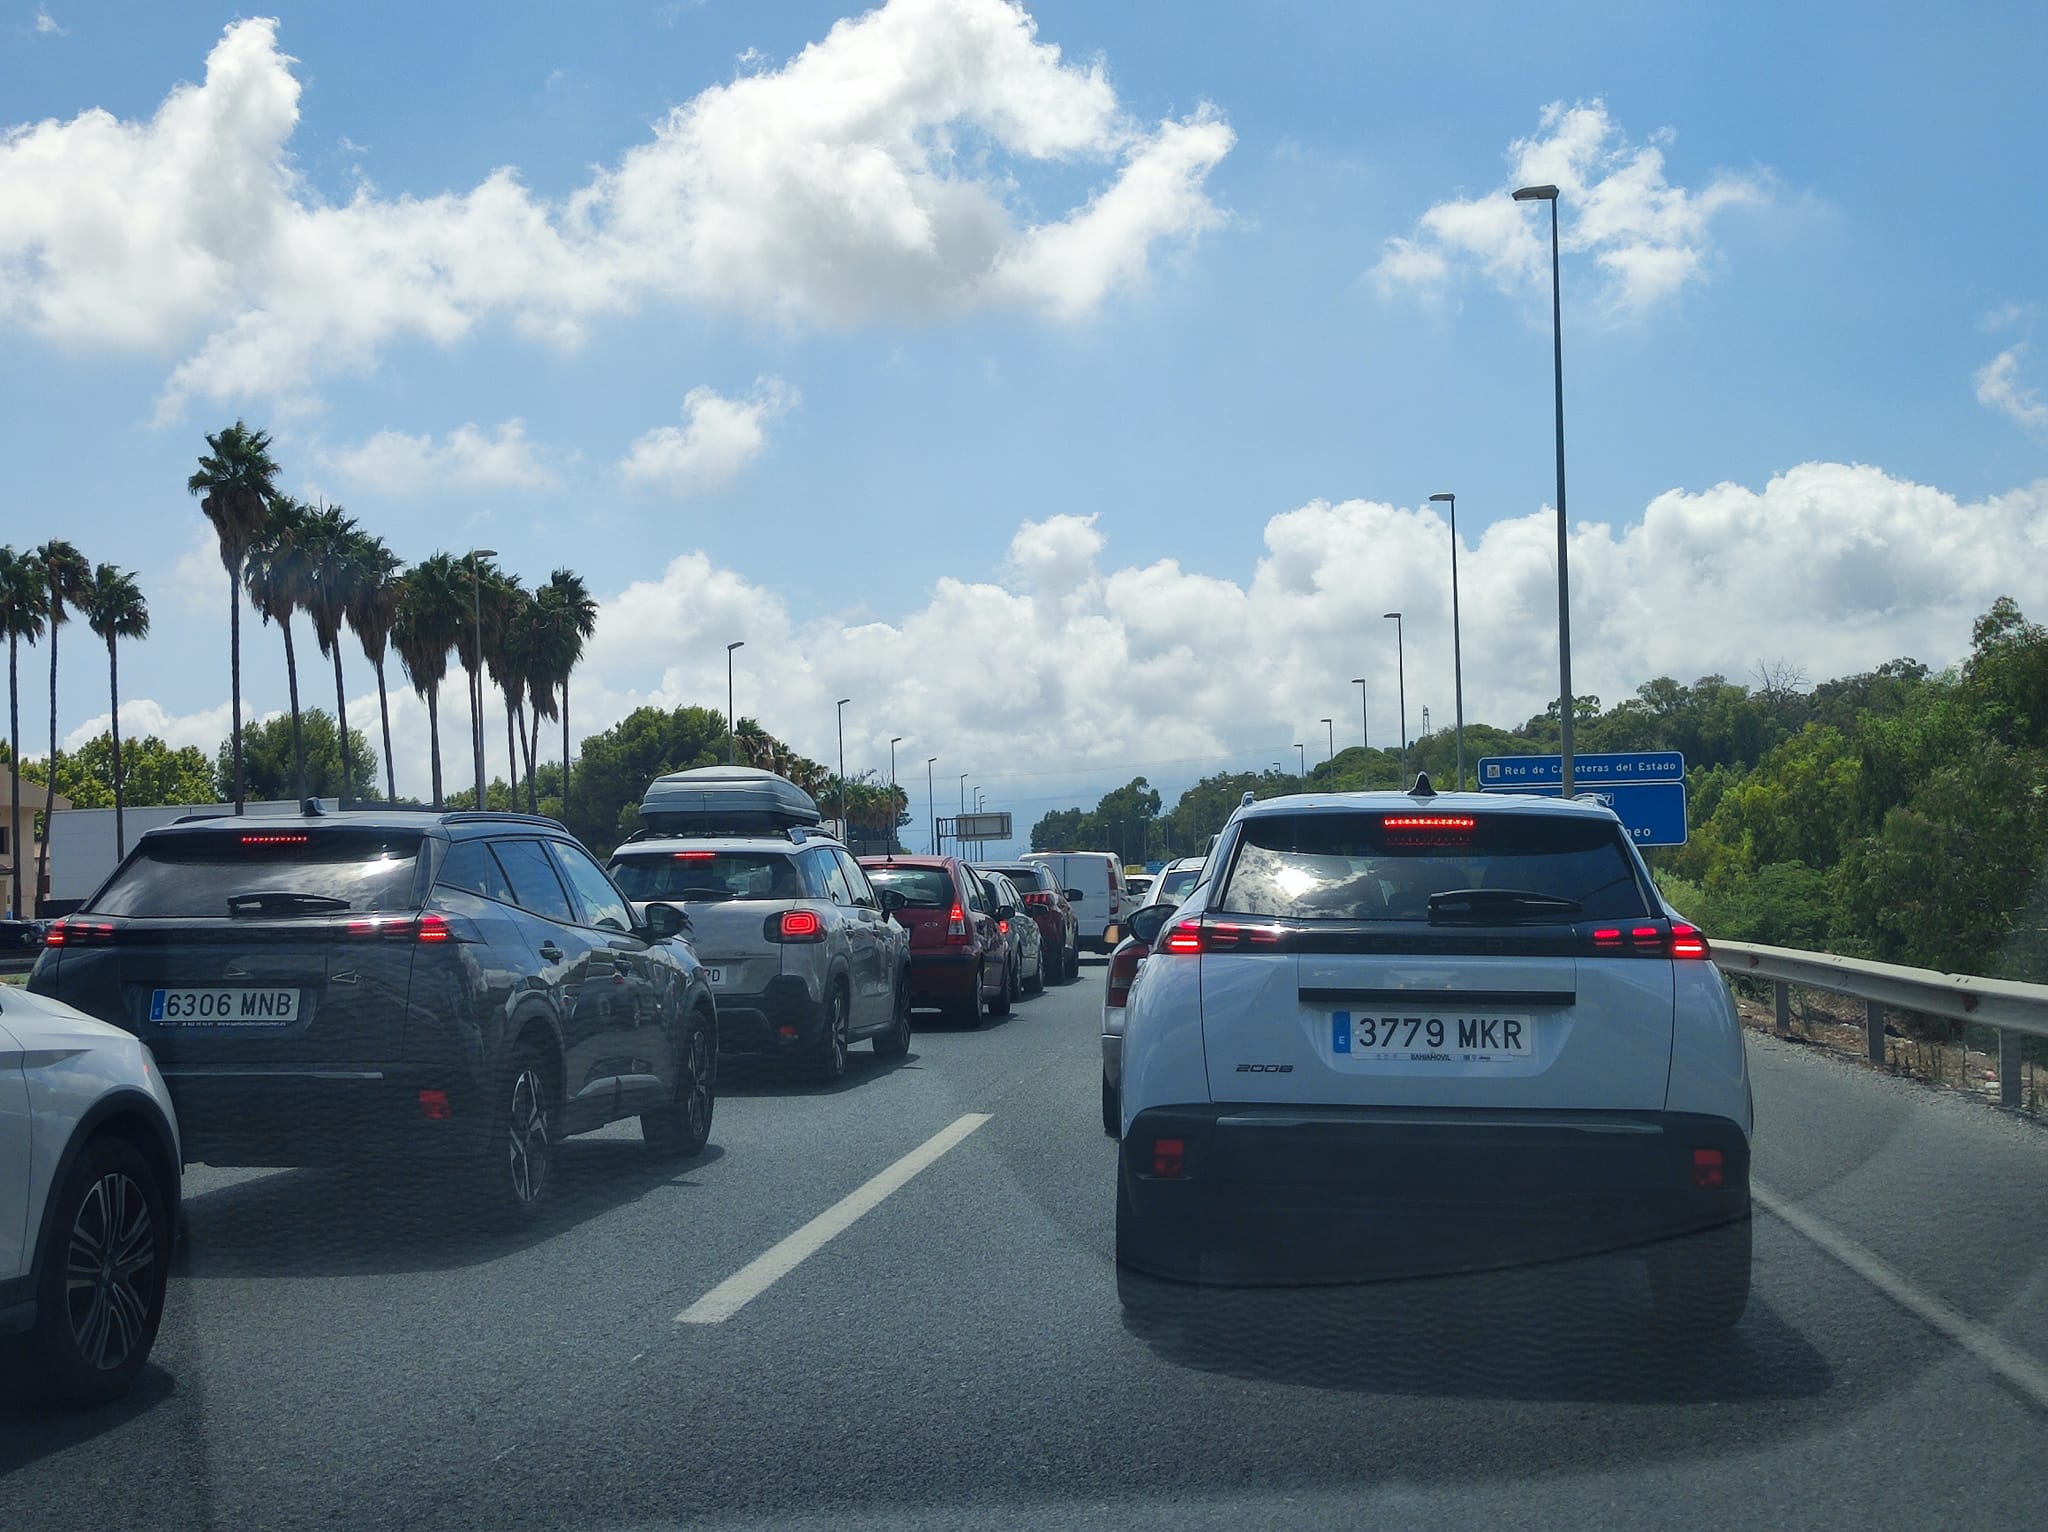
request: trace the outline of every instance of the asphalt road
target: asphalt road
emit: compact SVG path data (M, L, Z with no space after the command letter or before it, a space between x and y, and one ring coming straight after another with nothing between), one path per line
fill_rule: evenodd
M93 1415L57 1416L0 1382L0 1524L22 1528L381 1526L1307 1526L2040 1526L2048 1517L2048 1133L1767 1039L1751 1042L1760 1125L1754 1174L1785 1215L1759 1213L1754 1301L1733 1337L1682 1351L1647 1338L1648 1293L1636 1267L1595 1264L1338 1290L1243 1293L1125 1313L1111 1261L1113 1149L1097 1123L1099 965L978 1032L920 1030L909 1059L886 1067L860 1050L851 1078L831 1091L752 1074L725 1081L710 1151L679 1169L649 1165L629 1128L573 1142L553 1219L522 1237L479 1235L427 1190L328 1173L191 1171L188 1238L155 1359L132 1400ZM850 1223L805 1227L865 1186L870 1209ZM905 1180L902 1159L950 1128L955 1141ZM796 1235L808 1258L758 1265Z

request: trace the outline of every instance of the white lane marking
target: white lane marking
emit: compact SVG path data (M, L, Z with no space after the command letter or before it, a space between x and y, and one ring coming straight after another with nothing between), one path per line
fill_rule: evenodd
M989 1121L992 1114L966 1113L733 1274L674 1317L679 1324L716 1324L730 1318L753 1300Z
M1917 1288L1907 1278L1868 1249L1777 1194L1752 1182L1751 1196L1768 1211L1897 1303L1958 1344L2044 1409L2048 1409L2048 1368L1941 1300Z

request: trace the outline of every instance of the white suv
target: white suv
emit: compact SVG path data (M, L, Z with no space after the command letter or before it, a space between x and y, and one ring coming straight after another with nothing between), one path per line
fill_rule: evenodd
M1626 1249L1646 1256L1660 1316L1692 1329L1733 1325L1749 1288L1749 1085L1736 1009L1700 933L1665 906L1619 820L1605 807L1543 798L1434 793L1424 777L1412 792L1292 796L1243 806L1225 828L1206 877L1181 906L1141 909L1132 933L1151 947L1130 988L1123 1029L1116 1259L1137 1271L1180 1280L1287 1281L1414 1275Z
M147 1046L128 1032L88 1017L66 1004L10 986L0 988L0 1336L23 1334L52 1391L76 1403L96 1403L126 1391L148 1358L161 1320L179 1200L181 1153L173 1105Z

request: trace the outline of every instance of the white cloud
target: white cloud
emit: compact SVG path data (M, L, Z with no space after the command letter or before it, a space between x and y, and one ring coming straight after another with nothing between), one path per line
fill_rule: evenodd
M572 344L592 320L660 300L700 302L822 324L933 317L998 304L1074 321L1145 276L1155 246L1211 228L1220 217L1202 188L1234 136L1211 108L1147 127L1124 113L1101 63L1071 64L1006 0L889 0L878 10L840 23L789 61L709 87L658 121L650 138L561 202L537 197L502 166L468 191L390 196L365 183L345 205L323 202L298 175L290 149L301 89L271 18L232 23L207 59L203 83L176 86L149 120L123 121L102 110L15 127L0 135L0 319L69 345L195 349L174 369L161 407L169 415L189 396L300 396L325 371L362 368L399 338L453 345L483 321L505 320L530 337ZM1033 222L1037 169L1091 168L1104 179L1080 207Z
M1057 765L1102 788L1157 763L1203 757L1201 771L1273 761L1272 746L1322 737L1316 718L1356 719L1355 675L1366 675L1377 742L1395 741L1396 653L1384 610L1404 610L1409 724L1418 729L1423 705L1446 727L1452 712L1448 531L1435 506L1315 501L1269 519L1261 559L1240 579L1193 571L1171 560L1121 567L1109 560L1111 520L1059 514L1019 526L997 579L940 581L917 608L878 619L794 610L777 594L695 551L602 600L598 626L572 690L576 734L606 727L640 704L723 706L726 641L739 636L737 707L818 760L835 750L833 699L847 695L848 764L886 762L890 735L905 736L900 763L939 753L952 771L971 766L1002 804L1048 768L1039 743L1059 741ZM1731 483L1658 495L1633 524L1578 523L1571 536L1576 687L1612 705L1655 676L1748 675L1759 661L1789 660L1814 678L1857 672L1902 655L1942 666L1965 657L1972 620L2014 581L2048 556L2048 479L1973 503L1864 465L1802 464L1755 488ZM1543 710L1556 692L1554 517L1543 508L1492 523L1460 553L1467 717L1512 726ZM394 670L393 721L401 791L425 791L426 716ZM225 730L220 706L183 722L124 703L124 722L211 747ZM443 693L443 760L451 782L466 778L467 722L459 679ZM250 682L251 713L282 701L281 666ZM502 775L503 723L493 701L486 714L494 770ZM374 691L349 703L352 723L375 730ZM987 655L1003 655L1003 686L987 686ZM351 687L368 675L349 649Z
M1977 372L1974 379L1976 397L1979 403L2005 415L2024 428L2037 434L2048 433L2048 405L2036 389L2019 381L2018 371L2026 346L2022 343L2004 350Z
M60 25L50 14L47 7L39 7L33 24L35 32L40 35L68 35L68 30Z
M151 735L161 738L174 749L192 746L202 749L210 759L230 730L231 703L225 700L213 707L185 714L172 714L151 698L124 699L120 707L123 743ZM102 711L70 731L64 738L64 749L75 750L93 738L109 730L112 714ZM247 721L257 721L252 713Z
M533 490L555 487L561 480L526 435L523 422L515 417L488 432L470 423L458 427L438 446L430 435L412 435L391 430L381 431L356 446L322 454L322 460L347 477L383 493L424 492L445 485L461 488Z
M617 466L629 484L682 496L729 482L761 452L766 442L766 422L798 403L798 393L778 378L759 379L747 400L727 398L706 387L693 388L683 399L683 425L655 427L635 440Z
M1548 281L1548 231L1544 220L1511 201L1509 192L1524 185L1555 184L1561 191L1561 247L1591 256L1607 275L1606 300L1618 314L1638 314L1706 276L1711 250L1709 227L1714 217L1728 208L1760 202L1766 194L1762 178L1720 171L1698 192L1668 181L1661 132L1651 144L1633 145L1599 99L1570 106L1555 102L1543 110L1538 133L1508 146L1509 173L1496 190L1479 197L1441 202L1423 213L1412 238L1391 238L1371 273L1382 295L1440 293L1460 266L1474 266L1504 291L1520 292Z

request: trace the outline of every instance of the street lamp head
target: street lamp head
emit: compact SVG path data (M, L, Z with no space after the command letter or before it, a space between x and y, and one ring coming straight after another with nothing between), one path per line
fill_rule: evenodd
M1387 620L1400 620L1403 614L1399 611L1392 611L1383 614L1383 618Z
M470 556L472 560L484 558L492 558L498 556L498 550L486 548L473 549Z
M1366 679L1367 678L1360 677L1356 678L1352 678L1352 684L1358 684L1363 685L1367 684Z
M740 647L744 647L744 641L734 641L726 644L728 654Z
M927 760L928 767L934 764L939 757L932 757Z
M1323 717L1318 720L1328 725L1333 723L1333 719L1328 717Z
M892 746L899 744L903 741L905 737L899 736L891 738L890 742Z
M1431 503L1444 503L1449 502L1454 503L1456 494L1448 492L1432 493L1428 498Z
M842 707L848 704L852 700L849 696L838 699L836 705Z
M1520 188L1511 194L1514 201L1528 201L1537 200L1554 202L1558 199L1559 191L1558 186L1545 184Z

